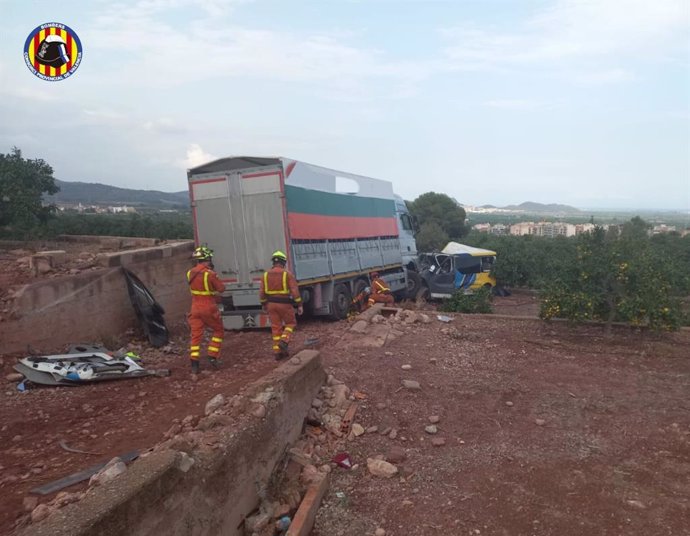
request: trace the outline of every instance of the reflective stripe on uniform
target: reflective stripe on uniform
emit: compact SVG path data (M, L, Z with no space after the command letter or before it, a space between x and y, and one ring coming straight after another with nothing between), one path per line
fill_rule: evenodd
M197 351L195 352L191 352L190 355L192 357L199 357L200 353Z
M274 336L271 338L275 341L280 340L280 336Z
M388 291L391 290L379 281L377 279L376 284L380 291Z
M211 352L219 352L221 348L209 345L208 347L208 351Z
M269 272L264 272L264 291L266 295L288 295L289 291L287 282L288 278L288 274L287 271L283 271L282 278L282 289L278 290L269 290L268 279Z
M221 343L223 342L223 338L213 337L211 339L212 342Z
M295 330L291 327L285 327L284 330L286 332L291 333Z
M204 290L195 290L190 288L191 295L195 295L208 296L215 295L218 293L214 290L210 290L208 281L209 277L209 272L204 270L204 275L203 280ZM191 269L187 273L187 279L191 284Z
M200 350L200 346L190 346L190 350L192 351L196 350Z

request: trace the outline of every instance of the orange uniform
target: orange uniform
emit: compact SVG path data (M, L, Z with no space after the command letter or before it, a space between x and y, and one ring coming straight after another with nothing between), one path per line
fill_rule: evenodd
M187 279L192 296L192 305L188 318L191 329L190 360L199 361L201 344L205 328L212 329L212 338L208 345L207 352L208 357L214 359L218 358L223 340L224 330L217 304L217 296L225 290L225 286L212 269L201 262L187 272Z
M260 284L260 302L267 310L271 324L272 338L273 343L272 348L276 356L281 354L281 342L286 345L289 341L296 326L296 318L294 305L301 305L302 301L295 276L282 267L278 265L265 272Z
M382 278L376 277L372 282L372 291L368 300L368 306L370 307L377 303L383 303L390 306L394 304L394 298L390 292L390 289Z

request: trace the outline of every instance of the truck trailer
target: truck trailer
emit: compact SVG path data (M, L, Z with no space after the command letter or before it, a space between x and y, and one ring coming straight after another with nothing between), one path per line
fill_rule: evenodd
M416 269L413 221L402 199L396 197L390 182L338 171L283 157L270 158L242 156L224 158L187 170L196 244L213 248L215 270L226 285L221 307L225 329L240 329L265 327L271 324L259 305L259 288L262 275L270 266L271 254L278 249L287 253L289 270L296 276L306 311L312 315L339 319L346 318L352 298L370 285L369 272L378 271L397 295L415 294L420 281Z

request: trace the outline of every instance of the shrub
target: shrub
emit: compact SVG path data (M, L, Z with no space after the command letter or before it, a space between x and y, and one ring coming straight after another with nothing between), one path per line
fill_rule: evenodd
M481 288L470 293L459 291L455 292L452 297L444 301L441 305L441 310L445 312L474 313L492 313L491 304L492 296L491 289L487 288Z

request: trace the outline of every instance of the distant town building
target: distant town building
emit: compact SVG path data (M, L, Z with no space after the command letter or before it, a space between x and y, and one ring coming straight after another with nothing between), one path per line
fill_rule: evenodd
M660 225L655 225L652 229L652 234L656 235L657 234L664 234L677 231L675 226L669 226L665 224L658 224Z

